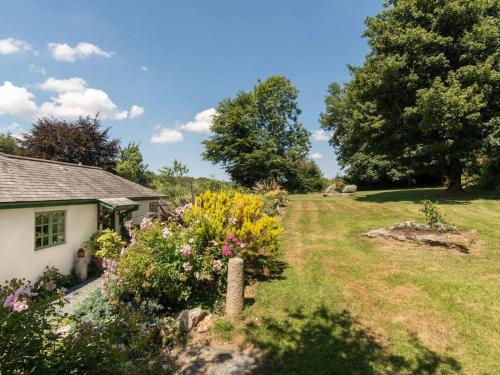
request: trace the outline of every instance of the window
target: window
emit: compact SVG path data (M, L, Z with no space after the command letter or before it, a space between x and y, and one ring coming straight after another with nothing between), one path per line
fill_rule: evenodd
M157 201L153 201L155 202L150 202L149 205L149 212L153 212L156 213L158 212L159 202Z
M58 245L65 243L65 211L54 211L52 212L39 212L35 213L35 250Z

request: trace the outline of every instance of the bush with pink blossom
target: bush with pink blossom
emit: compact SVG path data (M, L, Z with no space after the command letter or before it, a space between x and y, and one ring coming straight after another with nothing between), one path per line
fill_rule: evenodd
M135 240L120 254L114 275L121 299L138 301L151 298L157 300L167 308L182 308L186 306L201 304L211 308L225 290L227 260L231 257L238 255L240 249L245 246L232 234L224 241L220 242L212 241L206 243L197 234L192 227L185 227L172 222L168 223L163 223L150 220L139 228L130 228L130 236Z
M1 366L0 373L42 373L46 362L50 359L50 352L58 338L57 329L57 324L52 322L58 315L58 309L63 303L63 291L45 285L35 288L28 282L14 279L0 288L0 360Z

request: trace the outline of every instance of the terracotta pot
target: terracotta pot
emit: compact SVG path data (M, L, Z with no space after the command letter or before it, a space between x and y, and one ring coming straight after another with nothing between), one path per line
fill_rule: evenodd
M85 256L85 250L82 248L80 248L77 252L77 257L80 258L84 258Z

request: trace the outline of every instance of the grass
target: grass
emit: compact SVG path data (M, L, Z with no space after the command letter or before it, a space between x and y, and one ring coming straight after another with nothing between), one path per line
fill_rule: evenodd
M363 192L355 198L325 198L318 194L293 196L283 221L285 227L284 244L281 259L285 265L281 275L259 283L255 291L255 302L244 310L247 318L246 337L265 352L264 363L256 373L283 374L446 374L450 373L481 374L500 374L500 231L500 199L493 195L471 195L451 197L439 189L415 189L409 190ZM420 217L418 202L423 199L436 200L447 219L461 228L476 228L482 240L482 254L467 255L449 250L431 249L408 245L375 242L359 237L362 232Z
M217 338L224 341L228 341L232 339L233 337L233 326L231 322L227 319L225 318L218 318L214 323L212 330L216 337Z

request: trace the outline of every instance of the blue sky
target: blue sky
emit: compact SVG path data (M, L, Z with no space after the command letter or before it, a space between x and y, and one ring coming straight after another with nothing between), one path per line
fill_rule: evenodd
M264 79L271 75L285 75L300 91L301 122L313 133L319 129L318 118L323 108L328 84L333 81L343 82L349 79L347 64L360 65L368 51L366 40L361 37L366 16L377 14L381 7L382 0L280 1L218 1L66 1L16 1L3 2L0 16L0 132L10 131L14 133L29 131L33 119L40 114L69 117L101 110L104 126L110 126L112 135L121 139L123 144L139 140L145 160L154 171L176 158L187 164L192 175L225 177L221 169L201 160L202 140L206 138L211 111L221 99L233 96L238 90L250 90L258 79ZM333 151L326 141L313 137L311 150L326 177L334 176L338 171Z

